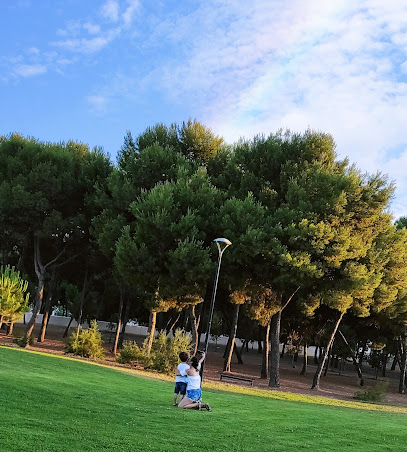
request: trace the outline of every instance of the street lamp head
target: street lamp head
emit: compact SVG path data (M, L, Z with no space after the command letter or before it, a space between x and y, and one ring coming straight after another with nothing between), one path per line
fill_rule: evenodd
M232 244L228 239L224 238L217 238L212 241L216 242L218 248L219 254L220 258L221 257L224 251L228 246Z
M231 245L232 244L228 239L224 238L217 238L212 241L218 242L222 242L227 246Z

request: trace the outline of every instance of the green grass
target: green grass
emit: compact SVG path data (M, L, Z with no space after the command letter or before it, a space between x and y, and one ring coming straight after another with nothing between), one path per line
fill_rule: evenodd
M140 451L178 451L197 450L206 452L221 451L294 451L301 450L370 452L381 451L401 452L407 450L407 414L325 405L317 398L314 403L299 401L284 400L276 393L276 398L262 396L261 390L252 395L223 391L209 387L204 388L204 401L212 404L213 412L183 411L172 406L173 383L119 371L78 361L43 355L22 350L0 347L0 451L100 451L107 450Z

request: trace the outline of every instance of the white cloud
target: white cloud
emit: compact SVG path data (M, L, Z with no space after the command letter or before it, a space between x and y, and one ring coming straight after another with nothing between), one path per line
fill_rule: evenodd
M91 24L93 23L85 22L87 23L83 24L83 28L85 28L88 32L88 33L93 35L96 34L100 33L101 30L99 25Z
M396 195L395 199L392 204L392 211L396 219L402 216L407 216L407 180L405 170L407 167L407 144L401 154L397 158L393 158L384 164L382 171L391 175L396 182Z
M47 70L46 66L39 64L22 64L20 65L15 67L14 70L15 74L16 74L23 77L29 77L43 74L47 72Z
M97 114L103 113L106 111L108 100L108 98L102 95L92 95L87 97L87 101L91 109L94 113L99 113Z
M101 8L101 12L102 16L110 21L115 22L117 22L119 18L119 5L117 0L108 0L103 4Z
M54 45L61 48L74 52L89 54L99 51L108 45L119 33L119 29L113 29L102 35L96 36L92 38L77 38L67 39L63 41L58 41L51 43Z
M407 51L407 32L405 24L407 4L403 1L384 2L377 0L330 2L322 1L304 2L300 0L286 1L258 1L250 3L232 0L221 5L215 1L206 2L187 16L171 16L157 27L155 42L166 39L179 49L178 58L167 58L151 75L153 83L159 83L174 102L188 105L192 116L197 117L231 142L243 135L249 138L258 133L271 133L282 127L301 132L309 127L332 133L337 143L340 157L347 156L364 171L374 172L378 169L389 173L390 180L395 178L399 187L397 199L407 213L406 175L394 168L406 159L391 163L389 150L406 145L405 124L407 116L407 87L405 55Z
M132 22L134 15L139 8L140 5L138 0L129 0L127 1L128 5L123 14L122 13L122 17L125 27L129 26Z

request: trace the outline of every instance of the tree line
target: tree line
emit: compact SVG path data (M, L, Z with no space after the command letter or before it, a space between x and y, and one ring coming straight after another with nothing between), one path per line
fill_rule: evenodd
M229 338L223 370L229 370L237 336L262 343L263 361L261 375L273 387L279 387L279 345L284 335L303 347L306 360L307 345L318 345L321 351L312 387L318 388L322 372L341 339L359 372L361 357L368 347L382 360L393 356L400 369L399 393L406 389L407 315L407 220L401 217L395 224L389 210L394 187L383 174L364 174L346 159L338 160L333 139L329 134L308 130L302 134L282 131L228 145L208 128L196 121L189 120L181 125L156 124L134 138L128 131L114 165L99 147L92 150L80 143L44 143L14 134L0 139L0 186L1 264L13 266L29 280L33 315L27 325L26 342L30 339L38 313L44 313L39 340L44 340L49 315L55 308L78 320L95 318L115 321L117 325L113 349L115 354L121 343L127 321L132 318L149 324L149 348L156 328L169 330L179 324L191 331L196 351L205 323L205 308L211 293L217 257L212 239L225 236L234 244L224 253L217 300L218 327L226 328Z

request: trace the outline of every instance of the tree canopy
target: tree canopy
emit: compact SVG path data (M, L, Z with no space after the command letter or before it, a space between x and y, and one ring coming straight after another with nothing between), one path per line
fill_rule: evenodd
M217 255L213 239L226 236L234 245L225 253L220 280L221 306L228 302L233 308L230 336L236 335L240 304L244 306L242 313L252 319L247 325L257 322L263 330L265 343L269 343L269 329L273 341L270 384L278 385L278 349L281 322L292 323L307 317L307 322L316 322L320 312L331 317L333 327L325 348L325 360L342 319L360 317L398 326L385 328L400 338L400 346L405 349L407 274L406 217L400 218L394 225L388 208L395 186L382 174L363 174L346 159L338 160L333 136L309 129L303 133L279 132L228 145L203 124L191 119L179 125L156 124L135 137L128 131L114 166L100 148L91 149L80 143L44 143L15 134L0 139L0 192L1 262L27 274L34 289L32 320L26 331L29 337L37 314L52 308L54 293L71 300L65 303L81 320L85 311L90 315L117 316L124 325L129 317L144 319L150 314L150 335L153 335L157 312L190 310L196 345L199 319L194 307L201 306L210 293ZM77 302L67 296L67 286ZM43 305L44 291L49 304Z

